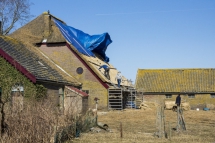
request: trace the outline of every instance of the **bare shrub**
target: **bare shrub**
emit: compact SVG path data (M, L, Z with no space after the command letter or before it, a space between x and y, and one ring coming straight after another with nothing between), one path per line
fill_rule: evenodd
M19 110L9 112L9 110L7 110L6 115L6 122L7 126L6 133L0 140L2 142L34 142L49 142L54 139L53 138L58 127L61 126L65 126L71 124L73 124L73 119L72 115L69 119L68 115L67 117L63 116L61 112L56 105L52 103L50 99L45 99L40 101L30 100L26 102L25 101L24 107L22 110L18 111Z
M53 142L57 143L72 139L77 136L77 132L84 132L88 131L91 127L95 126L97 118L96 117L91 110L84 113L77 113L77 112L69 114L64 114L63 109L56 105L56 102L54 102L50 99L46 98L41 100L29 99L25 99L22 109L15 109L9 104L6 106L5 111L6 115L5 116L6 125L5 132L1 138L0 142L15 143L15 142L20 143L20 142L24 143L31 142Z

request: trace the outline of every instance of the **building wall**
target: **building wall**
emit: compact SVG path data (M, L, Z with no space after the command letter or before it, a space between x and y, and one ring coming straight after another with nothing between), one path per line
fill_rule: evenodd
M215 98L211 98L211 95L209 94L195 94L195 98L190 98L189 99L188 94L181 94L181 99L182 103L183 101L185 102L189 102L190 104L191 109L195 109L198 108L203 109L205 107L209 107L210 109L214 109L215 105ZM172 94L172 98L166 98L166 96L162 94L158 95L160 94L154 95L147 95L139 93L138 92L138 97L143 99L143 101L158 102L156 103L163 101L175 101L177 96L176 94Z
M7 62L4 58L0 57L0 63L1 67L0 72L0 85L2 96L1 100L7 100L8 95L9 97L8 93L11 93L13 87L17 84L22 84L22 85L24 88L24 96L28 97L31 96L35 96L36 94L36 88L34 84L20 72L15 69L11 64Z
M83 112L88 109L88 104L84 102L88 102L87 100L88 98L83 97L79 94L77 94L77 93L70 90L66 88L65 87L64 94L65 92L64 103L64 114L72 114L76 113L75 114Z
M18 111L22 109L23 108L24 100L25 98L27 102L28 100L29 99L34 98L38 98L38 94L46 94L46 90L47 91L47 95L53 100L56 105L59 105L59 88L63 88L63 85L46 83L38 82L35 84L32 82L25 76L9 63L4 58L0 57L0 63L1 67L0 74L0 80L1 98L2 102L6 102L8 99L11 100L12 106L14 110L14 111ZM14 90L17 88L15 88L17 84L19 84L23 87L22 91L18 90ZM44 88L39 90L38 90L40 86ZM10 99L11 95L13 97ZM12 88L13 86L13 90L12 92ZM44 85L42 86L39 85Z
M37 84L42 84L47 90L47 96L55 105L60 107L62 110L63 106L63 92L61 93L59 93L60 89L63 89L64 87L64 85L51 83L45 82L40 82Z
M107 108L107 97L108 93L106 88L100 83L99 79L94 76L86 64L83 62L81 60L70 48L65 45L53 45L49 46L45 45L41 45L40 50L50 58L57 64L61 67L67 72L74 77L80 82L83 84L82 87L83 92L85 90L89 91L89 100L88 100L90 109L91 108L95 108L95 103L94 98L97 97L100 99L98 108ZM80 66L83 70L83 72L82 74L78 74L76 71Z
M82 111L82 97L74 93L68 93L70 94L66 94L64 100L64 114L68 114L66 115L71 114L69 115L74 114L81 113Z
M0 57L0 63L1 67L0 72L0 84L1 94L0 98L1 102L6 103L4 108L5 112L11 111L11 108L13 112L17 112L23 109L24 101L24 99L29 99L27 98L35 97L37 94L37 87L25 76L9 63L4 58ZM16 85L20 85L23 87L22 90L20 90L20 86L18 86Z

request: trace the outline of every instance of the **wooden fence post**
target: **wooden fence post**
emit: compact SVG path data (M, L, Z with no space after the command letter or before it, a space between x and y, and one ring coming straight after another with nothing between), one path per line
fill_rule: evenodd
M123 131L122 126L122 122L120 122L120 134L121 140L123 137Z

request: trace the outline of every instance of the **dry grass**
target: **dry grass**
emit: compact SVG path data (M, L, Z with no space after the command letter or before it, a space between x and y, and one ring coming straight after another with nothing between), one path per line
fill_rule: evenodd
M147 110L139 109L127 109L123 111L118 111L98 112L98 121L104 123L108 125L110 130L109 132L100 129L100 132L95 132L81 133L81 137L67 142L84 143L120 143L118 142L126 143L161 143L176 142L215 143L215 115L215 110L207 111L196 111L192 110L184 112L184 116L186 124L187 130L178 132L171 130L171 139L170 136L170 128L169 124L171 125L171 129L176 127L177 113L170 110L165 110L165 118L166 124L165 128L169 138L158 138L154 136L154 133L158 131L156 128L156 108L155 107L151 108L144 108ZM0 142L5 143L24 142L43 142L47 143L53 141L56 131L55 127L65 127L73 124L72 117L61 116L59 110L52 103L47 100L36 103L35 102L29 103L25 106L23 112L17 112L7 113L6 117L7 129L6 134L0 138ZM71 138L73 138L75 134L71 133ZM120 126L122 122L122 133Z
M187 129L186 131L182 131L178 132L171 130L171 138L166 139L166 138L161 139L154 136L154 132L157 132L156 125L156 108L149 110L141 110L127 109L124 111L110 111L105 114L98 114L98 121L103 123L108 124L109 128L110 128L111 132L109 132L102 130L98 133L92 132L82 133L80 138L74 140L75 143L120 143L118 142L127 143L140 143L169 142L184 142L207 143L211 143L215 142L215 111L196 111L192 110L184 112L184 116ZM165 110L166 131L169 137L170 131L169 124L171 125L171 129L176 127L177 113L170 110ZM120 121L122 124L122 137L121 139L120 125Z

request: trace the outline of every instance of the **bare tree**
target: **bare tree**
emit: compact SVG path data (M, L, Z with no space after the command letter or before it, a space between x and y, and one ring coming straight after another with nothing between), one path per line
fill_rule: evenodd
M30 7L32 4L28 1L30 0L0 0L0 15L1 27L0 31L3 31L0 34L4 35L8 35L9 33L10 32L15 28L18 23L21 25L25 24L32 16L31 14L30 16Z

